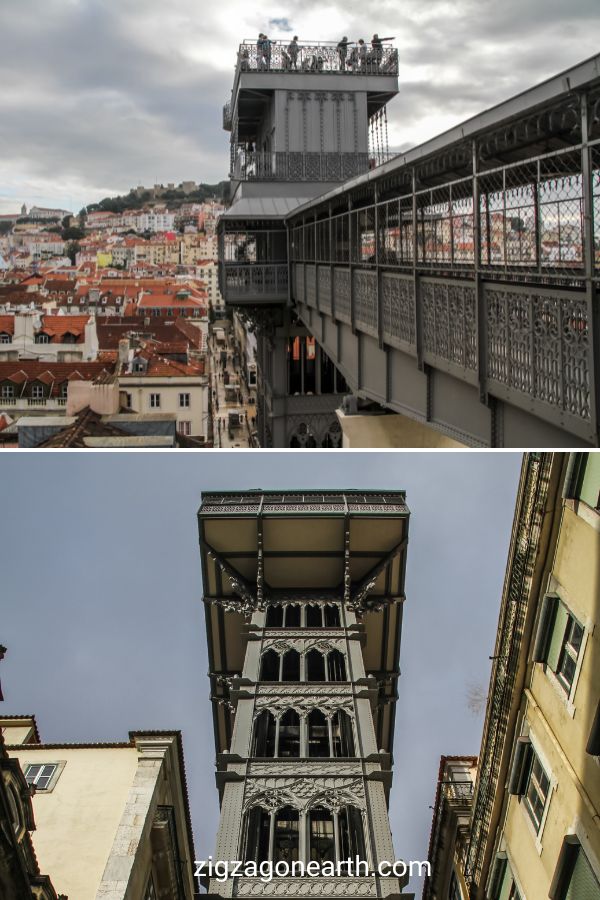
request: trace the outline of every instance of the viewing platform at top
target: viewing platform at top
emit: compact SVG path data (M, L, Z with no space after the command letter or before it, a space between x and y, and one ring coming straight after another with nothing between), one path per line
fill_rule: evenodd
M238 52L237 72L269 72L293 74L297 73L362 75L398 75L398 50L390 44L389 40L382 41L379 47L373 47L372 42L366 41L362 47L356 42L348 41L345 51L341 43L313 41L309 42L297 42L297 55L290 51L293 42L281 41L270 41L264 42L244 40L240 45Z

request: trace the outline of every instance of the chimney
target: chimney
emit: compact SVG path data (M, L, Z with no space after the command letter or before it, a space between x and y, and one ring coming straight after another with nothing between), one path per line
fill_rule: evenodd
M122 368L126 367L129 357L130 342L128 338L120 338L118 345L118 357L119 367Z

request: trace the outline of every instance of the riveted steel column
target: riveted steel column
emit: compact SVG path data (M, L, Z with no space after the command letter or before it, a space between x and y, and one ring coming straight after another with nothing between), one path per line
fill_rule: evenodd
M583 240L586 294L590 329L590 336L588 362L589 366L591 423L595 436L595 446L600 445L600 318L598 290L594 280L595 272L595 254L593 208L593 177L589 139L588 97L584 93L580 99L582 147L582 167L583 219Z
M379 247L380 243L379 224L379 210L378 206L379 200L379 194L377 184L374 184L374 226L375 248L376 282L376 298L375 298L377 313L377 331L378 345L380 349L384 350L383 331L382 289L382 273L380 267L380 256Z
M480 401L487 404L487 387L486 383L487 371L487 340L485 295L481 280L481 233L480 210L480 189L478 169L478 151L477 142L473 140L472 147L473 195L473 233L474 255L474 278L477 348L477 365Z
M356 335L355 320L354 287L353 275L354 267L353 257L354 253L353 225L352 210L352 198L348 194L348 208L349 230L349 267L350 311L350 320L352 333Z
M412 221L413 243L412 253L413 257L413 279L414 313L417 365L418 369L423 371L422 320L420 297L420 279L418 271L418 267L417 210L416 187L416 173L414 167L411 174L412 178Z

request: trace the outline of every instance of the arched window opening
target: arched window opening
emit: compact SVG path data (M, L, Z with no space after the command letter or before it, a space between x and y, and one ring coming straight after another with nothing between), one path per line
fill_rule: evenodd
M285 612L285 628L299 628L301 620L301 608L298 604L287 605Z
M256 719L254 725L254 735L252 747L252 755L256 757L275 757L276 725L274 715L268 710L263 710Z
M323 654L314 648L308 652L306 656L306 681L325 681L325 662Z
M263 654L261 662L260 681L279 681L279 656L274 650L270 649Z
M332 716L332 732L333 756L344 758L355 756L352 722L351 717L341 709Z
M288 682L296 682L300 681L300 655L297 650L290 649L283 655L282 677L281 681Z
M309 813L310 861L316 861L322 865L325 861L335 862L335 846L333 817L331 812L323 807L314 807Z
M281 718L279 726L279 738L278 757L300 757L300 718L297 712L293 710L287 710Z
M18 835L20 833L22 825L21 823L20 806L12 784L7 785L7 795L11 819L14 832Z
M350 859L354 861L358 856L358 860L366 860L366 848L364 838L363 824L361 811L355 807L349 805L340 810L338 816L340 856L340 862L344 868L344 861Z
M270 817L270 813L261 807L254 807L247 813L246 820L244 861L258 863L268 861L269 857Z
M318 710L312 710L308 717L308 753L309 757L325 758L330 756L329 735L329 729L327 720L324 714Z
M311 628L317 628L322 627L322 610L321 606L313 604L306 605L306 627Z
M274 845L274 862L285 861L290 863L299 859L299 812L291 807L287 806L277 811L275 818Z
M338 650L331 650L327 657L328 680L337 682L346 681L346 669L344 655Z
M326 604L324 607L324 613L325 627L340 627L340 615L339 606L332 604Z
M269 605L267 609L266 620L266 627L283 627L283 606Z

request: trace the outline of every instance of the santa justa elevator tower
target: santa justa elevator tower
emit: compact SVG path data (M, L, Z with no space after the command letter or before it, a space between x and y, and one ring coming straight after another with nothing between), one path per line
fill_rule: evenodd
M207 883L210 896L217 897L406 897L401 879L378 875L379 862L395 860L388 815L409 518L404 492L267 492L204 493L199 513L199 531L221 816L214 859L261 863L317 862L321 876L233 877ZM353 871L344 861L358 858L365 864Z

